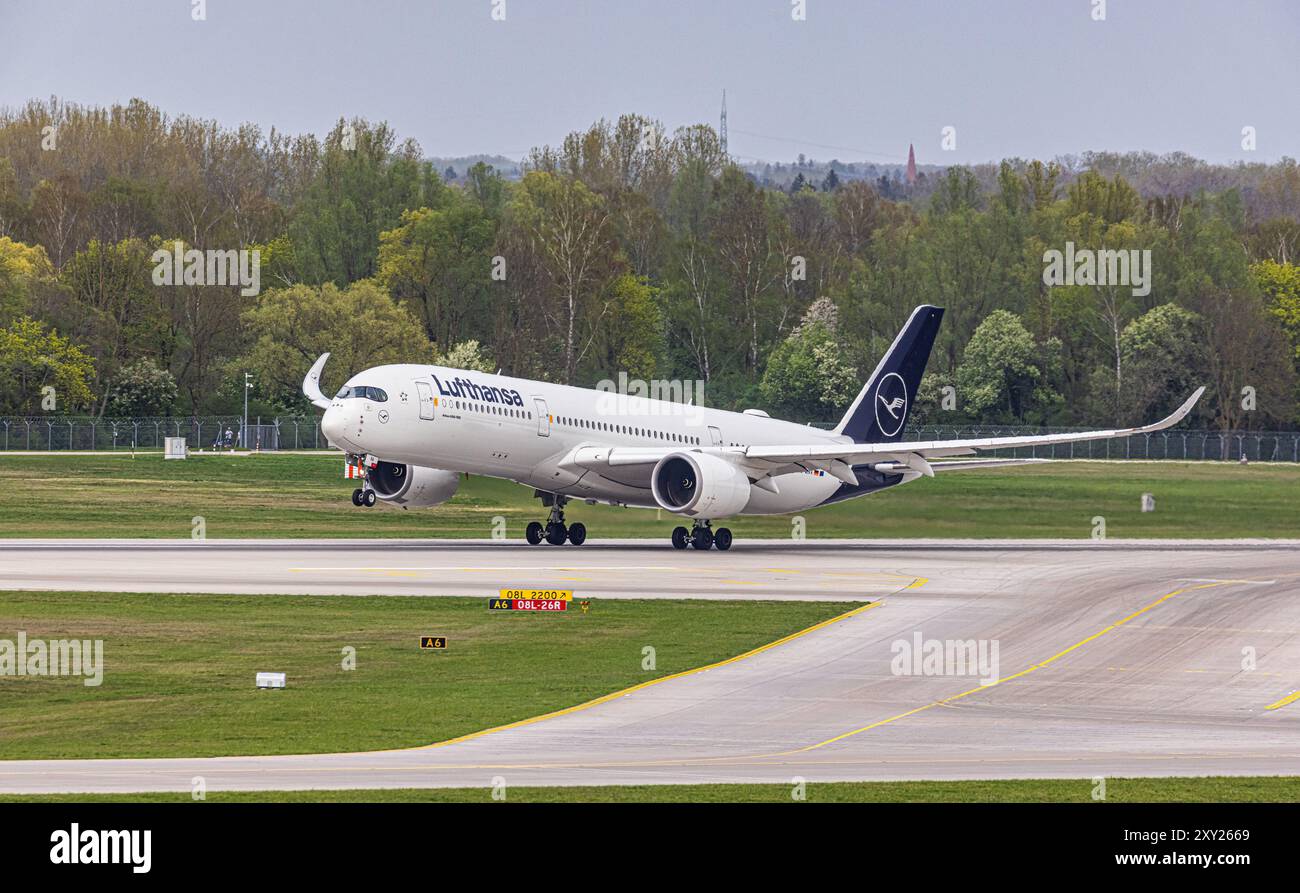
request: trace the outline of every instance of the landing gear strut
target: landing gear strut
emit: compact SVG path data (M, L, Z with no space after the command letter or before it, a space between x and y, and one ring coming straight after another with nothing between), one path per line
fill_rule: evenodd
M529 544L536 545L544 540L551 545L561 546L567 541L575 546L580 545L585 541L587 533L585 526L580 522L576 522L572 525L566 526L564 516L564 507L569 500L568 496L538 491L534 494L542 499L544 507L551 508L546 525L535 521L529 523L526 529L526 539Z
M377 501L377 494L370 486L368 480L368 471L364 463L364 457L348 456L349 464L362 468L363 481L362 486L354 490L351 495L353 505L357 507L373 507Z
M728 550L732 546L733 537L729 528L721 527L714 531L711 527L711 521L698 519L694 521L692 530L688 531L684 526L679 526L674 529L671 537L672 545L677 549L686 549L688 545L698 550L705 550L714 547L722 551Z

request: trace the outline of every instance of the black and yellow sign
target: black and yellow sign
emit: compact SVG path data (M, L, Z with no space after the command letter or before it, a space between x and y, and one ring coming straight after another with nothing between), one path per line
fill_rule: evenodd
M549 601L556 600L568 602L573 600L573 592L569 590L539 589L502 589L499 594L501 599L518 600L545 600Z
M567 611L573 592L560 590L509 590L500 590L500 597L495 597L489 600L489 610L538 611Z
M443 636L423 635L420 638L420 649L425 650L445 650L447 647L447 638Z

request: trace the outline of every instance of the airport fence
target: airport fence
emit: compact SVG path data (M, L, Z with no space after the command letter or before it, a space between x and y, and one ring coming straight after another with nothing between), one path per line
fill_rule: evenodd
M190 449L210 449L216 446L266 450L308 450L329 448L319 426L319 416L283 416L251 419L246 431L239 416L118 418L77 416L0 416L0 449L7 451L108 450L162 450L166 437L184 437ZM985 455L1026 458L1239 461L1243 454L1250 461L1300 462L1300 432L1232 431L1178 429L1111 440L989 451ZM923 441L1051 434L1087 430L1082 428L1044 428L973 424L969 425L925 426L908 430L906 439Z
M184 437L190 450L211 449L219 444L223 448L275 450L324 449L328 445L319 428L319 416L282 416L269 419L251 417L245 430L240 416L211 416L124 418L73 416L0 417L0 449L44 451L71 450L162 450L166 437Z
M1175 428L1170 430L1121 438L1014 449L982 451L981 455L1018 458L1238 461L1244 456L1248 461L1284 462L1300 462L1300 432L1232 431ZM910 432L907 438L921 441L1043 435L1083 431L1087 428L1046 428L976 425L960 426L922 426Z

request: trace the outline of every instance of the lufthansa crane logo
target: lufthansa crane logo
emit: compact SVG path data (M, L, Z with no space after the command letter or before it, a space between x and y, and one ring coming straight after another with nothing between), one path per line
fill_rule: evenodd
M905 383L901 376L891 371L885 375L876 389L875 396L876 400L875 415L879 430L887 437L892 437L899 433L904 423L907 413L907 391Z

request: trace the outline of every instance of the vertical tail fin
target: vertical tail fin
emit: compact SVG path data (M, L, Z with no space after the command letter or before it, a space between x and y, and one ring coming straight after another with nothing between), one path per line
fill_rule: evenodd
M876 443L896 441L901 438L944 313L942 308L922 304L916 308L836 428L834 433L849 436L857 443Z

